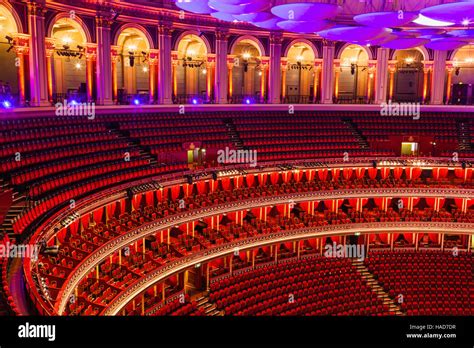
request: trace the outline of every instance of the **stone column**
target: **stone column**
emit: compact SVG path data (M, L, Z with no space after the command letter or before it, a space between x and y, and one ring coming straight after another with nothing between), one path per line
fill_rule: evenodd
M158 44L159 52L158 75L158 104L172 104L172 74L171 51L171 30L168 24L160 24L158 30Z
M87 102L94 102L94 93L95 79L94 79L96 67L97 52L97 48L95 44L88 43L86 46L86 51L85 55L86 59L86 84L87 98Z
M452 63L451 63L447 65L447 73L446 92L446 104L449 104L451 100L452 88L452 74L454 70Z
M154 104L156 100L156 88L157 72L157 68L159 56L159 54L158 50L150 50L148 59L149 65L149 104Z
M30 93L30 106L46 106L50 105L48 98L46 58L45 37L45 26L44 9L43 5L35 2L28 2L28 29L30 34L29 49L29 71Z
M278 34L273 34L270 36L269 69L268 103L273 104L279 104L281 101L281 64L282 36Z
M96 19L96 31L97 49L96 72L96 103L100 105L110 105L113 103L112 88L112 70L111 47L111 36L110 31L111 21L99 16Z
M444 99L444 95L446 71L446 65L447 51L434 50L434 61L432 78L431 85L431 104L443 104Z
M329 104L333 103L334 83L334 64L335 48L334 43L330 41L324 40L323 51L322 75L321 78L321 103L325 104Z
M15 64L17 68L18 84L19 104L24 105L26 97L26 75L27 73L25 59L25 54L27 57L29 50L29 36L22 34L15 35L15 40L16 44L14 49L16 54Z
M386 102L387 98L388 80L388 65L389 55L390 49L381 47L377 49L377 60L375 78L375 91L374 104L380 104Z
M220 104L225 104L229 101L227 101L228 92L228 88L229 82L231 78L228 74L228 66L227 62L228 42L227 43L228 36L228 32L216 31L215 36L216 39L215 44L215 56L216 54L215 60L214 99L215 103Z

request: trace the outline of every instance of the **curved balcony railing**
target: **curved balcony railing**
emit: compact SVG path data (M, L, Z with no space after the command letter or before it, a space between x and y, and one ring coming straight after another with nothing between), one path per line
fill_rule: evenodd
M397 232L401 232L409 230L416 232L455 232L459 234L474 234L474 223L431 222L380 222L376 223L366 223L339 225L330 225L284 231L266 235L261 235L220 245L210 249L204 250L171 262L159 268L133 283L117 297L111 301L107 308L100 314L105 315L117 315L123 307L143 291L154 284L197 264L206 262L232 254L235 250L244 251L261 247L271 244L275 244L326 236L351 234L358 233L364 234L371 233L378 233L388 231Z
M319 191L289 194L272 197L263 197L228 203L217 206L207 207L181 213L151 222L120 236L96 249L93 253L87 256L68 276L58 296L58 300L55 307L55 312L62 315L68 299L81 280L95 267L114 253L139 240L157 232L204 218L242 210L280 204L297 203L318 200L326 200L354 198L389 197L443 197L470 198L474 196L474 189L420 188L399 188L391 189L381 188L379 189L364 189L329 191Z
M172 185L183 184L187 180L182 176L185 174L194 174L200 176L202 180L211 178L210 169L209 170L197 171L185 173L175 173L142 179L136 180L132 182L115 186L76 201L76 209L72 211L67 207L63 206L60 210L56 211L51 215L35 226L36 233L29 238L31 243L38 243L42 238L49 239L54 232L55 228L61 226L60 222L67 219L72 214L76 213L82 216L95 209L125 196L126 189L130 187L159 181L165 187ZM284 164L290 165L298 167L302 170L314 170L322 168L366 167L372 165L373 158L367 158L355 158L345 162L340 158L331 158L297 161L286 161ZM379 158L379 163L381 167L385 165L394 166L436 166L445 167L460 166L460 163L452 163L449 159L443 158ZM35 303L37 308L41 314L51 314L52 308L43 301L34 283L31 273L31 263L27 260L24 264L24 272L26 280L26 286L31 298ZM268 173L274 171L281 171L281 168L276 167L274 162L260 163L260 168L250 169L244 165L240 165L211 169L216 171L225 170L229 171L242 169L249 173ZM221 177L234 175L230 173Z

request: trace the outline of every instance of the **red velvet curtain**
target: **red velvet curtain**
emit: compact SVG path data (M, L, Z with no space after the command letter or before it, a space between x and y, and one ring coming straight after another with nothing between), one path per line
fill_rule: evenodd
M354 171L350 168L344 168L343 171L343 175L344 179L348 180L352 177L352 173Z
M252 187L254 182L254 174L248 174L246 177L246 182L247 180L248 187Z
M411 167L409 168L405 168L405 170L406 178L409 180L414 180L419 178L421 174L422 171L421 168L415 168Z
M438 180L441 178L446 178L448 174L448 168L434 168L433 171L433 179Z
M377 174L377 168L369 168L368 171L369 178L373 180L376 178Z
M401 168L394 168L393 170L393 174L395 178L396 179L400 179L402 175L403 171L403 169Z
M324 181L328 180L327 179L328 173L328 169L319 169L318 171L317 169L318 175L319 180Z
M364 177L365 171L367 169L363 168L357 168L356 171L356 177L359 179Z
M332 180L334 181L338 180L340 173L341 170L336 168L337 169L332 169Z
M381 176L384 180L385 179L390 175L390 168L384 167L380 169Z

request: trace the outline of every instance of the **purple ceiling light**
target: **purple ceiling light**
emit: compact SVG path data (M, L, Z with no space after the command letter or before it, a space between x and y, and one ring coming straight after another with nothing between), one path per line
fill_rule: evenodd
M282 21L276 24L278 27L284 30L297 33L312 33L320 31L325 29L331 27L332 23L328 21L323 20L319 21L296 21L288 20L286 21Z
M427 39L413 38L407 38L403 39L398 39L390 41L386 43L381 44L381 46L388 48L395 49L408 49L413 48L427 44L427 43L431 41Z
M210 8L214 9L216 11L223 12L236 15L254 13L264 11L270 8L271 4L269 0L249 0L248 2L242 3L238 5L232 5L223 3L218 0L211 0L208 4Z
M223 21L232 22L237 21L237 20L234 16L234 15L223 12L214 12L210 14L210 15L215 18Z
M263 29L272 30L278 30L282 29L278 26L278 23L282 21L282 19L277 17L275 17L268 20L259 22L252 21L251 23L255 26Z
M364 27L358 26L360 27L343 27L335 28L318 32L319 35L330 40L351 42L352 41L363 41L374 40L382 37L387 36L393 31L387 28L382 28Z
M404 32L407 32L416 34L416 36L438 35L444 34L447 31L443 29L425 28L421 28L419 29L414 29L404 30Z
M447 34L456 38L460 40L470 40L474 39L474 29L460 29L458 30L454 30L447 33Z
M333 4L317 3L291 3L287 4L279 5L273 7L271 11L274 15L285 20L304 21L310 21L316 19L326 19L330 18L335 17L340 9L338 5Z
M261 22L269 20L275 17L269 12L257 12L255 13L243 14L237 15L233 15L237 20L249 22Z
M187 11L199 14L209 14L211 13L215 11L209 7L208 4L208 0L176 0L176 6L181 9Z
M405 25L410 23L418 17L418 12L400 11L394 11L392 12L379 12L367 13L354 16L354 20L359 24L367 26L380 28L383 27L396 27Z
M439 5L429 7L421 10L421 14L431 19L440 21L444 21L464 25L465 21L473 21L474 15L474 1L470 1L468 2L460 2L450 3Z
M453 50L463 46L466 44L465 42L453 39L433 39L433 40L425 45L425 47L435 50L439 50L444 51Z
M244 0L219 0L217 1L224 4L233 5L239 5L244 2L242 1Z

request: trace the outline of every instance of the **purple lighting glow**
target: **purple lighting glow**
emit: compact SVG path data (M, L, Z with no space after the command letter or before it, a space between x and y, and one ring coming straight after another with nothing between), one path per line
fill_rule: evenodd
M10 101L6 100L2 102L2 106L5 108L9 108L13 105L12 104Z
M134 99L133 102L135 105L140 105L140 103L139 99Z

